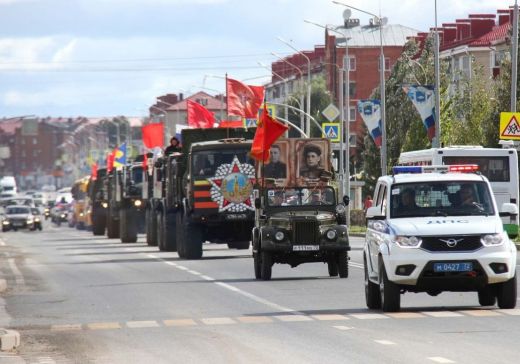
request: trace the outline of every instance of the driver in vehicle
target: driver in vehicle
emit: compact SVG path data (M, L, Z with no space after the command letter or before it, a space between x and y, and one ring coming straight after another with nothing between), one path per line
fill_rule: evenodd
M465 185L462 185L459 192L460 196L460 206L462 207L469 206L473 206L476 201L474 191L471 185L467 184L463 184Z

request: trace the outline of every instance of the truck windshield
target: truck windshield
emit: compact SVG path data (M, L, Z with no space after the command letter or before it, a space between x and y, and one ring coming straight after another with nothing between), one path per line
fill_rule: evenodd
M139 166L138 168L137 166L132 168L132 179L135 184L138 184L143 182L143 171L142 167Z
M8 207L6 210L6 214L29 214L29 208L21 207Z
M214 176L217 168L223 164L228 164L232 163L235 156L236 156L241 164L246 163L254 166L254 161L248 156L249 146L248 148L234 149L225 149L197 151L192 153L192 158L193 176Z
M319 187L315 188L297 188L275 189L267 189L267 205L272 207L277 206L318 206L329 205L327 206L335 205L335 198L334 189L331 187Z
M429 182L398 184L393 185L390 194L390 212L392 218L409 217L441 216L494 215L494 210L490 192L487 184L483 182L463 181L432 181Z

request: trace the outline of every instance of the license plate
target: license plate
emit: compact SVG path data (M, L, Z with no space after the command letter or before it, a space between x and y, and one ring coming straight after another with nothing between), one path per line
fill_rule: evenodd
M293 251L319 251L319 245L293 245Z
M473 269L473 264L470 262L456 262L452 263L434 263L434 272L463 272L472 271Z
M24 226L23 225L23 223L19 222L15 222L14 221L13 226L18 227Z

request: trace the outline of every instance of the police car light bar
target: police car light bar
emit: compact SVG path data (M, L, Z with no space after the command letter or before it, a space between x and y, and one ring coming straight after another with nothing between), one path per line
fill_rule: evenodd
M467 172L465 173L475 172L479 169L478 165L472 164L466 165L441 165L419 166L397 166L393 167L393 174L402 174L407 173L411 174L424 173L435 173L458 172Z

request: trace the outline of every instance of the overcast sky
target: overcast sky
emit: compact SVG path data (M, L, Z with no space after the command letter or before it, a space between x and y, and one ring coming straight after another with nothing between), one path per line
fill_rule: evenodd
M166 93L190 93L200 90L202 86L222 92L225 88L223 77L227 71L230 77L243 80L251 84L262 84L268 80L269 71L259 66L258 61L268 65L277 59L269 53L289 54L292 50L276 38L280 37L291 41L296 48L306 50L324 42L324 30L302 21L306 19L323 24L341 24L344 7L327 0L0 0L0 117L27 115L48 116L80 116L145 115L147 107L154 103L156 97ZM390 22L425 31L434 25L434 0L344 0L347 4L388 17ZM438 0L438 24L466 17L470 13L496 13L496 8L506 8L515 2L502 0ZM354 10L352 17L359 17L363 25L368 23L368 17Z

